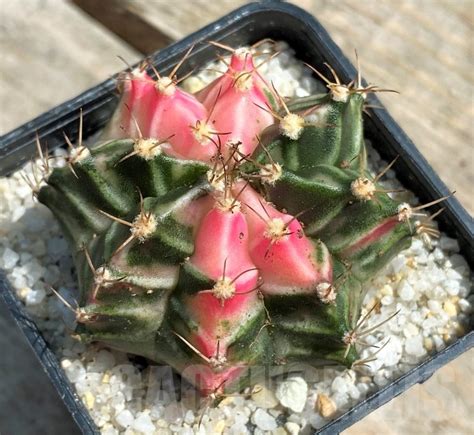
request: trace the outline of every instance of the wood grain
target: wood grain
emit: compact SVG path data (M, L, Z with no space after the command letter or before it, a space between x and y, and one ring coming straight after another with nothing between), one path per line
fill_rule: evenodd
M184 0L154 0L150 1L142 0L122 0L123 5L130 11L140 15L145 20L162 31L170 37L176 40L180 39L184 36L208 24L234 9L248 2L240 0L221 0L217 1L203 0L194 0L190 1Z
M116 55L120 55L132 63L139 59L140 54L77 8L62 0L20 0L16 1L0 0L0 51L2 55L0 66L0 99L2 103L2 113L0 119L0 134L3 134L47 110L98 83L125 67Z
M150 22L141 15L128 8L126 3L121 0L108 0L104 2L93 0L72 0L76 5L124 41L143 54L147 55L170 44L175 39L159 27Z

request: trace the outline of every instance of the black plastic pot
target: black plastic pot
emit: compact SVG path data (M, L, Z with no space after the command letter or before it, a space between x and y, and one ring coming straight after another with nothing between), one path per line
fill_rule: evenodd
M321 25L309 14L295 6L275 1L264 1L244 6L186 38L151 56L151 61L162 71L170 70L192 44L197 44L187 65L188 69L201 65L214 57L215 49L204 43L209 40L220 41L233 46L252 43L266 37L287 41L296 52L299 58L319 68L325 62L331 64L342 79L348 83L355 75L355 69L338 48ZM53 109L0 138L0 175L6 175L19 167L35 154L34 138L37 131L42 143L47 143L49 148L64 146L63 131L72 139L77 138L79 108L84 109L84 138L102 128L111 115L117 103L114 80L110 79ZM410 140L385 110L374 110L371 117L366 119L366 134L383 157L388 160L400 155L396 168L399 180L426 202L448 194L448 190ZM37 327L29 318L4 276L0 272L0 287L1 293L13 316L27 338L79 427L86 434L99 433L97 429ZM324 434L336 434L398 395L414 384L424 382L436 370L473 346L474 332L471 331L451 345L374 394L317 432ZM474 221L454 197L442 203L447 209L439 218L442 230L459 241L464 256L472 263L474 256Z

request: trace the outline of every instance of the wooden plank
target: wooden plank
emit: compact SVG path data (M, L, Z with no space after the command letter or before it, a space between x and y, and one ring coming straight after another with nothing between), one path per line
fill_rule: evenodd
M123 0L122 2L129 11L137 14L154 26L161 30L173 39L177 40L190 33L217 19L221 16L239 7L248 2L241 0L221 0L217 1L203 0L155 0L151 1L143 0Z
M2 58L0 65L0 99L2 103L2 115L0 119L0 134L3 134L56 105L72 97L105 79L125 67L116 55L120 55L132 63L140 58L138 52L133 49L80 10L67 2L59 0L21 0L13 2L1 0L0 11L1 32L0 47Z
M138 51L146 55L153 53L155 51L168 45L173 41L173 37L167 34L167 32L147 21L139 14L133 12L128 9L123 1L119 0L95 1L97 0L71 0L75 4L104 26Z
M165 0L155 0L151 1L139 0L109 0L98 2L94 0L70 0L133 47L144 54L148 54L192 32L217 19L224 14L246 3L242 0L221 0L217 2L211 2L207 0L177 0L173 1Z

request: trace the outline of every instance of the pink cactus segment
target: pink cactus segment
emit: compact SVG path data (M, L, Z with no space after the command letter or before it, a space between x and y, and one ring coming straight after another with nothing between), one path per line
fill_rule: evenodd
M174 92L168 96L156 90L156 96L147 108L149 119L143 123L147 127L142 132L144 136L164 140L168 139L171 148L163 148L168 154L181 158L208 161L217 151L217 139L207 124L207 110L195 97L176 87Z
M208 114L206 108L193 96L180 89L170 80L166 77L155 81L144 71L135 70L123 80L123 89L120 109L116 113L107 133L107 137L114 138L126 137L137 138L141 135L145 138L150 138L168 142L161 147L165 153L172 156L187 159L209 161L217 151L217 136L211 132L215 129L207 124ZM137 123L140 131L136 127Z
M244 371L246 367L240 366L232 366L219 371L215 371L207 365L202 364L198 365L188 365L181 373L181 375L188 380L191 384L195 386L203 396L208 396L214 394L222 394L227 386L231 385Z
M233 191L234 195L239 195L239 199L245 214L253 246L256 242L254 238L255 235L263 234L266 230L268 221L274 218L283 218L288 219L284 222L291 220L292 216L290 215L286 215L278 211L259 194L249 186L244 187L246 182L242 181L239 181L234 184Z
M199 271L216 282L215 288L203 291L189 297L187 303L188 311L200 328L192 338L194 345L207 357L215 356L219 347L221 354L225 356L228 343L237 331L240 324L254 315L260 308L256 291L258 279L258 273L248 254L248 229L244 215L239 211L224 211L214 208L204 217L195 239L195 252L189 260ZM224 287L218 288L220 282Z
M250 254L253 261L258 268L263 279L262 292L266 294L281 294L312 293L319 282L332 282L332 275L331 258L323 244L321 252L317 252L313 243L304 234L300 223L293 216L279 212L256 193L248 187L241 193L240 198L243 208L246 213L250 231ZM237 183L237 190L241 183Z
M258 84L264 84L260 76L255 70L252 54L247 49L238 49L231 55L229 67L225 73L221 76L212 82L196 94L197 99L202 102L209 111L212 108L219 94L224 94L233 84L235 80L241 73L248 72L252 74L252 78L259 80Z
M389 234L400 222L397 216L389 218L382 222L367 234L363 236L358 240L354 243L346 248L341 254L344 257L349 256L380 239Z
M248 49L242 48L241 49L237 49L231 57L230 62L229 70L227 71L233 72L232 76L234 80L239 77L240 74L246 72L251 73L252 80L255 86L262 90L273 94L264 78L260 74L257 69L258 65L255 67L254 59L251 53Z
M212 114L211 118L212 124L217 131L222 133L226 132L230 134L220 136L223 144L229 140L233 143L242 142L241 151L248 154L254 150L257 144L256 135L275 122L271 114L256 106L266 107L270 104L264 91L269 92L269 88L255 68L252 55L248 50L238 49L232 55L228 69L224 74L198 93L197 97Z
M139 136L133 116L135 118L140 127L146 125L144 121L147 119L147 109L149 105L155 97L156 93L154 86L153 79L144 71L137 68L129 73L124 74L120 80L122 97L118 109L115 113L113 119L107 132L107 137L114 139L128 137L137 137Z
M235 50L230 59L230 63L229 70L238 72L247 71L251 71L255 68L251 51L245 47Z
M229 134L221 135L221 139L223 143L230 142L232 143L241 142L239 149L243 154L251 154L258 144L258 140L257 136L267 127L274 123L273 115L259 107L265 107L269 104L267 98L261 89L256 86L252 86L249 90L239 90L235 85L220 96L215 105L211 118L211 123L217 131Z
M255 268L248 253L248 227L244 214L239 211L225 211L214 208L204 217L195 239L195 251L190 261L201 273L215 281L223 277L225 265L225 276L234 280L241 272ZM246 283L258 275L257 271L242 274L235 282L236 287L247 286Z
M262 269L261 273L263 280L262 292L273 294L304 293L312 293L316 285L321 282L331 282L331 276L324 276L322 272L327 272L327 267L319 268L314 257L314 247L310 241L304 237L298 236L298 232L301 231L301 225L295 221L288 226L289 234L274 242L265 236L259 238L259 242L255 244L251 252L253 258L257 266Z

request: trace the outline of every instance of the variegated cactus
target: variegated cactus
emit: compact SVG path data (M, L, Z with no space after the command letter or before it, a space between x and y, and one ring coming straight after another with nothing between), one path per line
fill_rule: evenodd
M417 229L413 220L413 209L392 199L378 183L381 173L373 179L366 170L362 114L365 95L378 88L362 86L359 80L349 86L328 82L329 93L286 102L257 72L250 50L238 49L233 51L227 71L195 96L178 88L174 70L169 77L151 78L144 69L135 69L121 78L122 99L100 143L87 149L81 143L71 151L67 167L54 169L37 196L57 217L73 249L81 292L78 301L76 333L87 342L95 341L172 366L207 395L230 385L242 385L249 368L326 361L351 366L358 358L355 346L364 286L392 257L407 246Z

